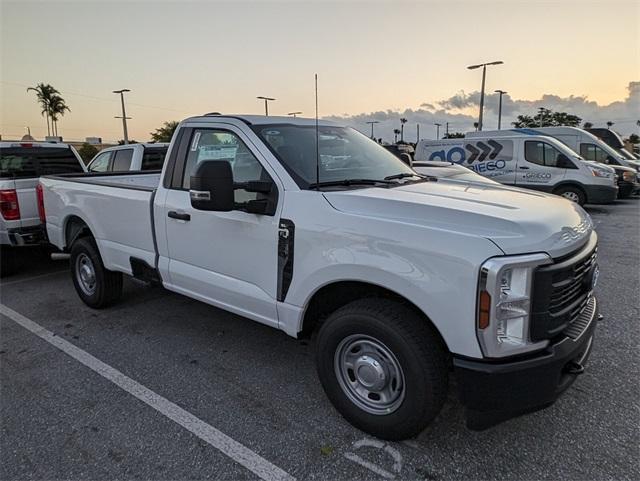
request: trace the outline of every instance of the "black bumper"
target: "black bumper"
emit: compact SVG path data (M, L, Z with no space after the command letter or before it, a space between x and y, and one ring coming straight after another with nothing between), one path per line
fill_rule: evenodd
M10 229L8 232L9 241L12 246L22 246L39 245L48 241L44 225L36 225L38 226L33 226L14 229Z
M637 186L637 184L633 182L623 181L618 181L618 198L627 198L633 193Z
M590 354L598 315L596 302L593 298L593 308L585 310L587 318L583 319L585 328L577 339L565 337L534 356L515 361L497 363L460 358L454 358L454 368L459 387L460 398L467 411L467 426L474 430L482 430L514 417L549 407L567 389L584 370L584 366Z
M591 186L584 185L587 199L586 198L586 203L591 204L606 204L611 203L615 201L618 195L618 187L613 185L609 186L601 186L597 185Z

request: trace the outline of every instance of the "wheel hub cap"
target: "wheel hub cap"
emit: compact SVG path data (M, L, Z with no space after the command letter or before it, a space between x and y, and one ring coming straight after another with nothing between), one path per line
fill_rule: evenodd
M363 355L356 360L355 365L355 372L357 381L363 386L371 390L378 391L383 388L387 381L387 375L381 362L372 357L367 355Z
M370 414L379 415L390 414L399 408L405 398L405 380L403 371L394 353L382 342L370 336L357 334L349 336L342 340L336 350L334 357L334 370L339 384L344 393L353 404Z
M76 260L76 265L75 267L77 280L80 287L83 292L88 295L92 295L95 291L96 287L96 275L94 266L92 260L84 253L78 256Z

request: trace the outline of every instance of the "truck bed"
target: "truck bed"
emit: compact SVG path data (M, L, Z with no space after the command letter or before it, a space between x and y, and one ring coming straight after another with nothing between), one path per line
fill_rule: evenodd
M95 238L101 253L105 266L109 269L132 273L131 258L143 260L150 266L154 266L156 254L154 225L152 213L153 198L160 179L160 172L149 172L131 173L95 173L68 175L47 176L41 178L46 207L47 231L51 243L61 249L67 248L70 223L80 220L88 226Z

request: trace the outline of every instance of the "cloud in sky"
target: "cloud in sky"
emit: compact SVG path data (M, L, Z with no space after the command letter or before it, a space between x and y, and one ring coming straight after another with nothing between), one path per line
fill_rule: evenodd
M469 93L461 92L443 100L422 103L419 109L389 110L353 115L332 116L327 118L345 122L364 133L370 135L370 126L365 122L375 120L381 123L375 125L375 135L387 141L393 141L393 129L399 128L401 116L407 118L408 122L405 126L405 140L415 141L417 137L416 124L420 124L420 138L435 138L436 130L435 123L441 123L440 136L444 133L444 125L449 122L449 130L453 132L465 132L474 129L473 124L477 119L477 111L479 107L480 93L476 91ZM640 118L640 81L632 81L627 85L628 94L625 99L605 105L600 105L584 96L573 96L563 97L547 93L537 100L514 100L508 93L503 96L502 117L502 127L509 127L518 115L534 115L540 106L555 111L562 111L574 114L596 126L604 126L608 120L615 123L613 129L625 136L638 131L636 123ZM497 128L498 103L499 95L492 92L485 95L484 130Z

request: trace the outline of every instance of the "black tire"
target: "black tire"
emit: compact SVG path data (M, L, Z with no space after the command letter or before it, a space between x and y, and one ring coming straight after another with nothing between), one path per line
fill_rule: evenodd
M121 273L108 270L104 267L100 254L94 239L90 237L83 237L75 242L71 249L70 262L71 274L75 289L84 303L90 307L98 309L106 307L114 303L121 297L123 282L123 278ZM91 263L95 275L93 276L94 282L92 290L88 289L83 281L80 277L78 265L82 262Z
M0 277L4 278L9 276L15 274L18 269L18 254L15 248L9 246L3 245L0 249Z
M586 195L584 191L580 187L569 185L565 186L562 186L555 190L553 193L559 196L561 196L576 203L582 207L586 202Z
M316 340L316 361L319 378L327 395L334 406L346 420L356 427L376 437L388 440L403 440L419 434L439 413L447 397L448 381L447 354L439 338L427 321L414 311L399 303L384 299L370 298L355 301L335 311L321 327ZM351 399L347 393L349 389L341 386L340 364L337 359L344 350L341 346L358 336L364 336L382 343L395 357L404 376L404 396L398 406L390 413L369 413Z

